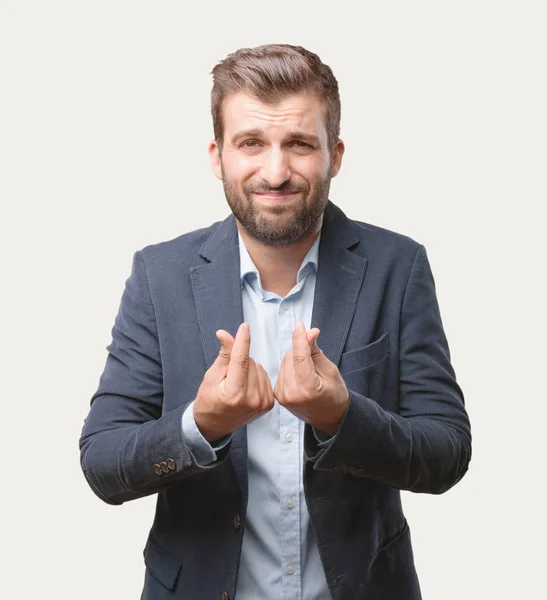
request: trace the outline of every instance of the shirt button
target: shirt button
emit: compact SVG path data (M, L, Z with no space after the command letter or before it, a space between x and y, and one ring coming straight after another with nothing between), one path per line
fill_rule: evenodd
M292 499L287 499L286 502L286 506L290 509L294 507L294 503Z
M295 568L291 565L290 564L287 568L287 573L291 575L294 574L295 570Z
M285 437L288 442L292 442L294 438L293 434L291 433L287 433Z
M285 312L289 310L289 304L285 303L283 306L283 309Z

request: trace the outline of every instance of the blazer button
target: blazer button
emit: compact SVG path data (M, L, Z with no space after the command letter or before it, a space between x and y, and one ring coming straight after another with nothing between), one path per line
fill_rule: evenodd
M158 475L161 475L162 471L160 464L155 463L157 464L153 464L152 468L154 472Z
M221 600L229 600L229 595L226 591L222 591L221 594Z
M232 520L232 523L235 530L239 530L241 526L241 519L239 514L235 514Z
M169 469L167 464L166 461L162 461L158 464L160 464L160 467L163 473L168 473Z
M174 471L176 470L176 466L175 461L171 458L167 458L166 463L169 470Z

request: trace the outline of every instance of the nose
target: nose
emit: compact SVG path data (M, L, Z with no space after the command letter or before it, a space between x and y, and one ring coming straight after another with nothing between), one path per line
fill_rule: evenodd
M288 155L280 148L273 148L264 155L264 161L261 168L261 177L270 187L275 188L279 187L291 178L291 172Z

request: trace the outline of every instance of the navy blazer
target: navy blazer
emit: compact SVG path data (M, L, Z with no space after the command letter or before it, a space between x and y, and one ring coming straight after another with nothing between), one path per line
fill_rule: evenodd
M424 247L407 237L349 219L330 201L325 213L319 251L319 263L311 326L320 328L319 345L329 359L338 365L350 392L349 406L334 442L326 449L319 449L313 432L306 425L304 481L305 497L330 592L334 600L415 600L421 597L414 566L409 529L402 511L399 489L439 494L456 484L466 472L471 456L471 433L462 393L455 379L436 298L434 282ZM207 467L197 466L185 442L180 421L185 408L193 400L204 375L217 356L219 345L214 333L222 327L234 335L243 318L237 229L233 214L224 221L136 253L112 333L107 362L80 438L81 465L92 490L105 502L115 504L158 493L156 516L144 551L146 570L143 598L150 600L183 600L234 599L247 498L247 453L245 428L236 431L230 444L219 453L217 462Z

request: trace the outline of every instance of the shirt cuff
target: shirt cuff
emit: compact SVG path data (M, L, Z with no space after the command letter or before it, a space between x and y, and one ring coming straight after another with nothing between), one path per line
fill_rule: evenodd
M194 401L188 405L182 416L182 431L186 444L193 456L196 462L200 466L207 466L216 461L217 457L216 452L222 449L229 444L232 438L232 434L218 440L213 446L204 438L195 422L193 409Z

